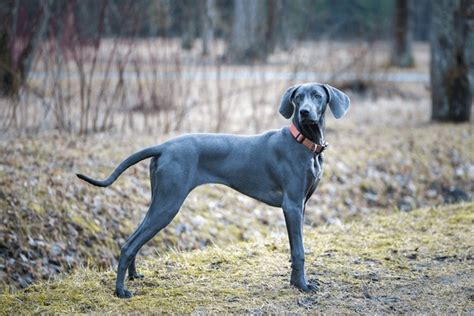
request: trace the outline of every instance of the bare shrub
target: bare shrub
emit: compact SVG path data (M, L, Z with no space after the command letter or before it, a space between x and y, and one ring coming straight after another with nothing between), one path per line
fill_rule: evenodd
M167 7L155 4L157 11L152 13L140 11L135 1L116 2L104 0L98 3L98 11L96 21L87 27L92 36L84 37L74 20L75 4L87 12L84 2L67 2L55 17L54 22L47 25L48 37L37 45L37 52L31 66L31 76L25 83L17 100L3 101L1 117L5 131L34 132L53 129L83 135L114 129L124 131L144 131L152 133L167 133L177 131L258 132L281 123L275 109L281 94L287 86L298 82L309 81L330 82L337 86L345 86L357 92L372 89L374 77L384 71L380 56L386 49L372 40L344 43L330 40L330 36L318 42L310 41L295 41L283 50L278 49L264 62L236 66L224 63L223 53L227 50L225 41L216 37L205 44L211 54L203 55L202 46L196 44L197 40L191 41L189 49L183 50L177 38L158 30L163 26L155 25L156 29L145 37L137 37L140 20L163 14L160 10L171 10ZM127 22L115 28L124 36L108 36L113 19L127 14Z

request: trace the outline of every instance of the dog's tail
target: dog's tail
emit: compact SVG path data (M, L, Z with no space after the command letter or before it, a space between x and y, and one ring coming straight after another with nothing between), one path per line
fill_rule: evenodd
M162 148L159 144L158 146L149 147L142 150L133 154L119 164L116 168L108 178L104 180L96 180L82 174L76 174L78 178L79 178L87 182L96 186L102 187L106 187L110 185L127 169L131 166L145 159L155 156L160 156Z

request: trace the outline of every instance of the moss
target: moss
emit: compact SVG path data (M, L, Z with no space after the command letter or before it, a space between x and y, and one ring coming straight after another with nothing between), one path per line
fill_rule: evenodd
M97 224L90 220L87 220L83 217L76 214L72 214L71 217L71 222L86 229L91 232L96 234L101 232L103 230Z
M45 210L43 206L39 204L34 202L30 202L29 204L28 202L28 207L34 212L39 215L43 215L45 214Z
M39 313L123 313L127 312L224 313L263 313L290 312L301 313L325 311L333 313L452 312L470 312L474 307L472 300L472 262L474 240L472 234L474 202L444 207L421 209L409 213L379 214L339 226L325 226L315 229L306 228L307 272L310 280L319 279L320 291L310 294L302 293L290 286L288 281L290 268L287 240L284 231L275 232L272 237L258 243L237 243L224 248L216 247L190 252L169 252L152 260L137 262L145 277L144 281L131 281L126 284L136 295L130 300L117 299L113 295L115 272L83 268L59 279L39 283L16 293L3 293L0 297L1 314L34 312Z

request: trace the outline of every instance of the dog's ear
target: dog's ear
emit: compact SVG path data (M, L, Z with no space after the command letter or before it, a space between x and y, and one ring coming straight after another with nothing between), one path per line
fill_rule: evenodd
M331 111L336 119L343 117L346 113L350 106L350 100L348 96L344 93L336 88L326 84L322 85L325 88L328 95L328 103Z
M298 89L299 85L294 85L287 89L285 93L283 95L281 101L279 110L280 114L286 118L287 119L291 118L292 115L294 111L294 106L292 100L293 97L296 90Z

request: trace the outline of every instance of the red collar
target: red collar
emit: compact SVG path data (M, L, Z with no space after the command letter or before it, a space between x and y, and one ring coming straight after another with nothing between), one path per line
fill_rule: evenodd
M316 154L320 154L321 153L326 149L328 145L326 142L322 145L314 143L314 142L307 138L298 130L296 126L292 123L289 128L290 132L297 142L302 144L306 147L312 152Z

